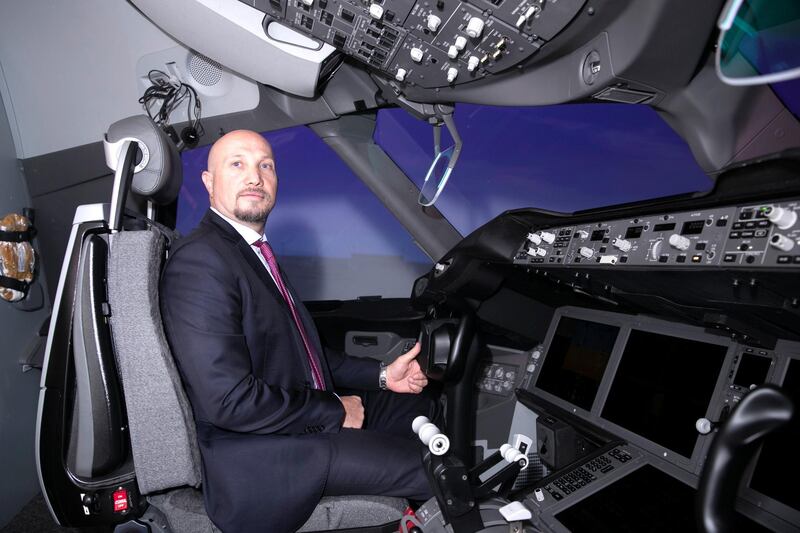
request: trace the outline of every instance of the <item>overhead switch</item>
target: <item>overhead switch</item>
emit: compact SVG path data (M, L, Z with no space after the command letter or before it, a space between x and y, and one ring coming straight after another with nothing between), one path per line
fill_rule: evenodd
M423 51L419 48L415 47L410 50L410 56L413 61L417 63L421 63L423 58Z
M556 236L554 233L542 231L540 234L542 240L548 244L552 244L555 240Z
M457 77L459 72L457 68L451 67L447 70L447 79L448 83L452 83Z
M448 55L451 59L455 59L458 55L459 51L455 45L451 45L448 50Z
M537 234L533 233L528 233L527 236L527 240L531 241L534 245L539 245L542 241L541 237Z
M454 45L459 51L465 50L464 49L467 43L466 37L459 35L456 39Z
M484 28L484 21L477 17L471 17L467 25L466 32L469 37L474 38L478 38L481 34Z
M441 20L437 15L430 14L427 18L427 28L432 32L436 32L441 24Z
M476 69L479 64L480 60L477 56L470 56L468 60L467 68L469 72L472 72Z
M383 6L374 3L370 5L369 12L372 18L379 20L382 18L384 11Z

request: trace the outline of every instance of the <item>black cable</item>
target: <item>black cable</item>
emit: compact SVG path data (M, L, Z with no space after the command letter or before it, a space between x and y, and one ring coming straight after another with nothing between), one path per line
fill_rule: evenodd
M170 82L170 76L161 70L154 69L149 71L147 76L151 84L144 92L138 101L144 108L151 120L163 129L170 127L170 115L185 102L187 102L187 118L191 127L197 133L198 137L203 135L204 131L201 121L202 106L196 90L190 85L179 81L177 85ZM160 105L154 114L153 105L160 101Z

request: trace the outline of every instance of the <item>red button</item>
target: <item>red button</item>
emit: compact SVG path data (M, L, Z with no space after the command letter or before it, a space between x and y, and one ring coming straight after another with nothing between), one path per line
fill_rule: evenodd
M120 489L115 491L112 496L114 508L114 512L122 512L128 510L128 504L127 489Z

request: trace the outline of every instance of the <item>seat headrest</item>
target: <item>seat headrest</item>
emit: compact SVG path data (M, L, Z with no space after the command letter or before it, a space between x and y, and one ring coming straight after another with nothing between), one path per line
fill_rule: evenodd
M182 182L182 167L178 149L165 133L146 115L138 115L123 119L112 124L105 135L104 144L107 165L115 172L124 141L130 141L138 143L141 157L137 157L131 189L134 193L151 199L158 204L168 204L176 199Z

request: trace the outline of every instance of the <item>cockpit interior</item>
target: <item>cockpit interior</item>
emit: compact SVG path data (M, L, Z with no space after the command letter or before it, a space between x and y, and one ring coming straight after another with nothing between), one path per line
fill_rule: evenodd
M0 6L0 158L7 187L0 218L0 331L6 339L0 378L0 532L87 531L192 533L220 531L203 509L202 466L192 411L167 343L158 306L159 275L173 245L197 225L210 205L201 178L212 143L233 129L261 132L275 150L281 191L266 231L327 348L388 363L419 341L419 363L440 396L443 422L414 421L433 497L425 502L358 496L323 499L300 531L436 533L707 532L800 531L800 459L800 235L800 5L791 0L174 0L112 0L57 3L34 0Z

